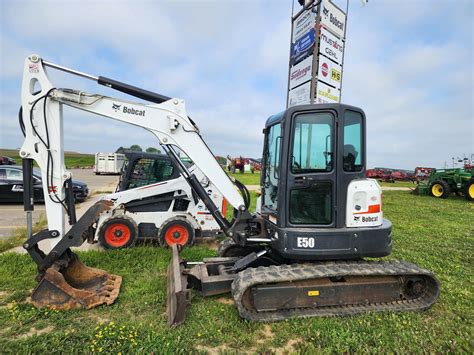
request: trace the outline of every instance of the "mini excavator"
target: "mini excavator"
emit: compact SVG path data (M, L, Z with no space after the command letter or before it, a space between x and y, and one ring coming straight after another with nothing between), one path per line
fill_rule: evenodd
M206 259L201 262L188 262L180 258L178 245L172 246L172 260L168 269L168 321L171 326L183 323L192 288L204 296L231 292L240 315L248 320L271 321L299 317L343 315L374 311L404 311L425 309L433 305L439 294L439 283L433 273L406 261L368 261L363 258L380 258L390 254L392 246L392 224L383 218L381 188L375 180L366 178L366 116L360 108L342 104L326 104L295 106L270 117L265 123L260 195L255 214L249 211L250 195L245 186L231 179L220 166L204 141L196 124L187 114L184 100L164 96L101 76L97 77L47 62L37 55L27 57L24 68L20 122L25 135L25 141L20 151L24 168L25 201L30 237L24 245L38 266L38 285L31 296L34 305L58 308L89 308L102 304L112 304L118 295L122 277L86 267L70 249L87 241L99 215L111 207L111 201L100 200L76 222L71 185L71 174L64 168L62 104L141 127L154 134L197 198L201 200L227 237L219 248L218 257ZM146 104L68 89L54 88L47 75L46 68L59 70L85 78L148 102ZM34 159L42 172L48 229L31 235L31 167ZM178 157L179 149L186 154L233 208L233 216L229 221L214 203L199 180ZM52 249L47 254L39 248L38 241L49 238ZM64 209L68 212L71 228L65 233Z

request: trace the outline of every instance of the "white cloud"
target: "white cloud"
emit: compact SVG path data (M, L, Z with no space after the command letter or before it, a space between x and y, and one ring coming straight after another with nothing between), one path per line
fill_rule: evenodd
M290 26L290 7L288 1L163 1L107 2L97 1L79 2L2 2L0 16L1 30L0 76L1 80L0 146L21 146L21 136L16 125L23 60L28 53L35 52L54 62L96 75L103 75L166 95L184 98L191 116L197 122L212 150L217 154L261 156L262 138L261 130L268 116L285 108ZM459 1L453 6L444 1L373 1L363 8L356 2L351 3L344 73L343 101L364 108L368 117L369 165L387 165L411 168L417 165L439 165L450 156L473 152L473 40L472 27L473 5L468 1ZM145 147L156 142L149 132L93 116L66 110L66 149L88 151L113 150L120 145L128 145L138 142ZM120 97L124 95L73 77L54 72L52 79L60 87L71 87ZM336 4L345 9L345 1L337 0Z

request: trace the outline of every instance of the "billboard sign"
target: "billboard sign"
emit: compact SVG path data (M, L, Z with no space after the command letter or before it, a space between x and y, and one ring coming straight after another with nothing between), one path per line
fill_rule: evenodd
M318 80L323 81L328 84L335 87L336 89L340 89L341 85L342 73L342 67L321 55L320 54L318 62Z
M292 65L296 64L311 54L313 50L313 46L315 42L315 31L313 27L303 36L295 42L292 46L291 57Z
M311 80L312 76L312 70L313 54L296 65L290 68L289 85L290 90L299 85L309 80Z
M337 7L329 0L323 0L321 4L321 24L326 28L332 32L341 39L344 38L346 17L345 13Z
M316 14L310 10L306 10L301 13L293 22L293 30L292 43L294 43L300 38L306 34L310 29L314 28L316 21Z
M343 57L344 49L344 42L324 28L320 28L320 34L319 39L320 47L319 52L329 58L341 65Z
M290 91L288 97L288 103L287 107L291 107L297 105L309 104L311 100L311 81L309 81L291 90Z
M316 92L315 103L319 104L328 103L339 103L340 101L340 91L331 87L324 83L320 81L317 82Z

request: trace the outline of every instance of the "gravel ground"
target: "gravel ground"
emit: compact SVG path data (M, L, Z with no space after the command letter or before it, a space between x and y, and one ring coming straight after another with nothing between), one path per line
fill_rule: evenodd
M91 205L89 201L94 195L94 192L102 192L115 190L119 177L115 175L95 175L91 169L70 169L74 179L87 183L89 190L89 198L86 202L77 204L76 209L79 217L87 208L84 207ZM13 231L17 228L26 226L26 218L22 204L2 204L0 207L0 238L3 238L11 236ZM44 204L37 204L33 213L33 221L37 222L40 218L42 214L45 215L45 208Z

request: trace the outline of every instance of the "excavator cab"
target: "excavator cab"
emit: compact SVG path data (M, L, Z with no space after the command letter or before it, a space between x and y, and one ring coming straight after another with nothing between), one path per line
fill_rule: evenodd
M179 258L178 250L175 246L168 272L168 320L170 325L177 325L183 322L191 288L206 296L231 292L240 314L245 320L272 321L296 317L352 314L367 311L423 309L433 304L439 294L439 284L431 273L412 264L401 262L365 262L363 257L382 257L390 254L392 243L391 222L383 218L381 207L381 189L376 181L365 177L366 154L365 115L361 109L343 104L299 105L271 117L266 121L261 179L261 196L257 204L257 213L242 215L227 234L233 237L223 242L218 251L218 257L205 259L195 266Z
M391 250L391 223L383 219L381 211L381 189L375 181L365 179L366 154L365 149L365 114L361 109L346 105L334 104L297 106L269 118L264 129L265 137L261 182L262 192L260 213L269 232L272 249L286 258L295 260L349 259L365 257L380 257L388 255Z

